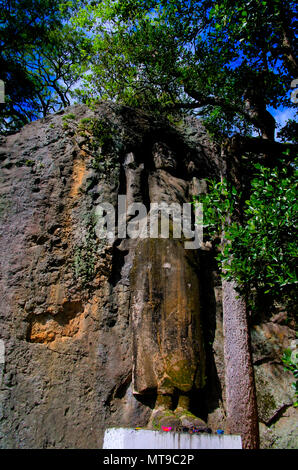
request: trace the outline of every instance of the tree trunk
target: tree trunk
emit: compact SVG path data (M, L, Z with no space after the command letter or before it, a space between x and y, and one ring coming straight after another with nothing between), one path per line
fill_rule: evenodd
M242 438L242 444L244 449L257 449L259 445L258 418L253 368L251 357L250 338L245 299L241 298L236 290L236 283L232 281L223 280L223 308L224 330L224 347L225 369L226 396L227 416L227 431L232 434L240 434Z
M247 313L246 299L238 293L236 281L229 281L224 278L222 282L223 302L224 353L227 421L227 432L241 435L243 449L259 449L259 433L258 416L254 375L251 355L250 334ZM234 148L227 143L222 148L223 166L223 176L230 180L240 193L242 189L244 176L237 146ZM241 200L240 205L232 217L241 223ZM223 229L222 238L222 249L227 242L225 234ZM229 215L226 222L231 224L231 215Z

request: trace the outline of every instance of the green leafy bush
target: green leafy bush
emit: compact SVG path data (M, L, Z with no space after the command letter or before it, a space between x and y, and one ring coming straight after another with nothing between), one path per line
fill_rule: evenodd
M217 258L221 263L222 275L229 279L235 278L242 293L246 295L252 306L255 306L252 297L252 292L258 291L269 298L280 300L284 297L295 304L297 300L297 273L296 269L298 252L297 243L297 162L289 167L269 169L259 164L255 165L255 176L251 179L249 195L240 208L240 202L243 198L241 194L225 180L218 183L209 180L209 194L195 198L204 204L204 225L210 237L218 237L218 242L223 232L225 241L220 247L220 252ZM234 214L241 213L241 224Z

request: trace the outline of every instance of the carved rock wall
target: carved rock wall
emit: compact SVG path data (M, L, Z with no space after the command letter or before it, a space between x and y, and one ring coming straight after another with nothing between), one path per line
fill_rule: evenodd
M146 425L154 404L154 395L134 396L132 384L133 373L132 296L132 272L138 272L135 282L138 290L144 293L142 271L136 240L118 241L112 246L96 236L96 206L103 201L116 205L118 194L126 194L128 201L143 201L147 205L152 201L186 202L205 188L205 178L218 174L220 162L215 148L210 143L200 123L190 121L178 130L141 112L109 104L101 104L93 111L84 106L76 106L24 127L19 133L0 139L0 304L0 332L5 345L5 363L2 369L0 400L0 448L101 448L104 428L111 425ZM200 358L204 347L206 386L200 376L200 385L191 397L192 411L206 421L214 429L224 426L225 410L221 302L220 283L211 250L206 246L197 253L197 268L190 268L190 274L181 268L190 264L180 247L171 248L172 241L155 240L152 255L158 273L158 257L176 268L171 271L168 300L163 301L163 316L160 326L166 328L167 316L173 307L171 300L173 293L180 290L181 307L196 308L199 301L199 322L202 326L202 338L192 338ZM290 390L291 377L284 372L280 363L281 352L293 337L293 329L274 320L253 327L253 341L262 432L264 446L291 447L295 441L293 399ZM189 280L194 283L194 302L186 289ZM159 285L167 287L166 276ZM167 260L167 248L172 252Z

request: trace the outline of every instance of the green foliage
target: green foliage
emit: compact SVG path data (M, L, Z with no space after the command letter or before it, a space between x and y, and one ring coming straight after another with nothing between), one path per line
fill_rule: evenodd
M117 175L120 167L119 162L119 155L124 148L121 136L121 131L114 122L108 119L103 119L83 118L79 124L79 130L86 130L92 135L88 142L88 147L93 156L92 167L100 173L104 175L105 179L110 179Z
M296 269L298 252L297 243L297 224L298 220L297 205L297 160L295 165L289 167L269 169L259 164L254 164L255 174L250 183L249 196L240 209L241 194L225 180L218 183L209 180L209 193L198 198L204 205L204 222L209 236L219 238L223 232L226 243L221 244L221 248L218 259L221 263L223 276L229 279L235 278L239 287L253 306L254 302L252 292L257 291L271 299L275 299L281 301L283 298L297 302L297 273ZM239 220L239 212L241 208L241 224Z
M73 120L77 117L72 113L71 113L64 115L62 118L63 121L72 120Z
M75 276L77 279L80 278L84 284L93 279L94 274L95 254L93 243L91 244L88 238L83 245L75 249L74 260L74 266Z
M64 115L62 118L63 123L62 124L62 128L66 130L69 130L71 126L71 121L74 121L76 117L73 113L71 113Z
M95 232L96 218L92 212L89 216L89 213L85 219L86 232L87 232L81 244L76 247L74 253L73 266L76 279L80 279L83 285L87 285L94 278L95 272L95 266L97 258L97 240Z
M92 135L96 138L96 142L100 145L102 153L104 154L108 154L115 151L117 147L116 138L116 128L111 121L107 120L101 120L95 119L92 125Z
M1 35L0 76L6 83L6 105L0 107L1 130L8 132L20 128L23 124L69 105L72 97L91 106L99 100L108 99L148 109L157 113L178 113L180 109L196 109L198 114L203 117L210 132L218 140L237 131L249 136L254 129L264 135L268 126L268 107L294 106L287 95L292 78L297 78L297 67L293 58L296 44L295 29L297 22L295 2L280 0L265 1L251 0L244 3L239 0L125 0L92 0L63 0L5 0L2 12L4 21L0 26Z
M295 379L296 380L292 383L292 387L294 391L295 397L294 407L298 407L298 351L297 349L293 351L291 348L285 350L282 359L283 362L286 370L290 371L293 375Z
M85 129L86 127L88 130L88 127L91 123L92 125L92 118L83 118L81 119L79 124L81 128Z
M1 4L0 41L0 79L5 82L5 104L0 104L0 131L4 133L16 131L26 123L69 105L70 101L71 88L79 78L72 67L73 62L82 61L81 48L85 41L84 36L72 30L68 23L69 18L78 8L84 4L84 0L63 1L59 0L4 0Z
M174 2L170 0L103 0L92 2L72 19L75 30L88 30L90 60L87 66L79 67L83 80L83 86L77 91L78 99L88 103L94 99L112 99L158 112L167 112L171 109L194 108L203 116L211 133L219 140L225 135L238 132L249 136L254 129L264 135L268 130L268 106L275 107L280 105L293 106L287 95L291 79L296 77L297 67L291 59L291 55L295 49L295 26L297 21L295 2L278 0L266 1L251 0L244 3L239 0L209 1L181 0Z
M35 164L36 163L32 160L28 159L25 161L25 165L29 167L33 167Z
M278 132L278 137L281 141L286 142L291 142L298 143L298 122L293 120L294 119L289 119L286 124L280 132Z

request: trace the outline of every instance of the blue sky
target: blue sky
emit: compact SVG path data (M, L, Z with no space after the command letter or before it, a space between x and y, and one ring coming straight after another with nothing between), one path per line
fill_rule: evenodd
M276 119L277 123L278 124L282 127L285 125L288 119L297 119L296 112L297 114L297 109L293 108L289 108L281 107L279 109L275 110L271 108L267 110L272 113L273 117Z

